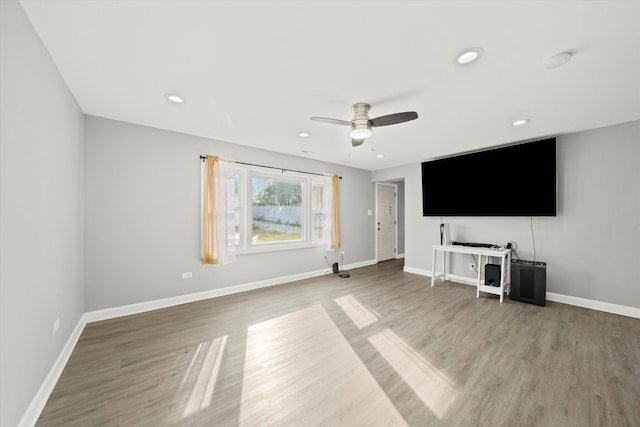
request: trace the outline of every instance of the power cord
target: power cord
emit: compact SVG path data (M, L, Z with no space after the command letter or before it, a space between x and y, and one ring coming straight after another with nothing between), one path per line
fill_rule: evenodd
M344 252L342 252L340 253L341 259L341 263L338 276L342 278L348 278L350 277L350 273L348 271L344 271L343 269L344 261Z
M533 249L533 261L536 261L536 248L534 232L533 225L533 217L530 217L531 233L532 237Z
M518 246L517 242L513 241L509 241L506 246L507 249L511 249L516 258L520 260L520 258L517 253L516 250Z
M341 252L341 265L339 269L339 272L337 273L330 272L325 274L325 276L337 276L343 278L349 278L351 274L347 271L342 270L342 266L344 265L344 256ZM333 268L328 260L327 256L325 254L324 258L330 270L333 271Z

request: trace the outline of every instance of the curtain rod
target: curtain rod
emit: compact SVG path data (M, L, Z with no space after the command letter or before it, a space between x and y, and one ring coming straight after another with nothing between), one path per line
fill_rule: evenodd
M275 167L263 165L248 163L243 162L233 161L233 163L244 165L251 166L266 168L277 170L279 170L284 173L286 171L299 173L306 174L321 176L326 176L325 174L315 173L289 169ZM200 154L200 158L203 162L204 161L206 160L207 156L201 155ZM342 179L342 176L339 176L339 179Z

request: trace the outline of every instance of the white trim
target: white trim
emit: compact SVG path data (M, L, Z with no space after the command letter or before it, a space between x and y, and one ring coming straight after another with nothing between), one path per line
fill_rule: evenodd
M549 292L546 292L546 300L566 304L599 311L640 319L640 308L626 306L577 297ZM476 279L462 276L447 274L446 279L468 285L476 286ZM431 277L432 271L405 266L402 271L406 272Z
M446 272L445 279L466 285L477 286L477 278L472 278L464 276L454 275ZM425 276L432 277L432 271L428 270L405 266L403 269L404 272Z
M233 294L290 282L303 279L320 276L326 273L326 270L317 270L312 272L304 273L278 278L270 279L205 291L139 303L116 307L93 311L87 313L88 318L88 322L92 322L110 319L174 306Z
M405 256L404 252L403 254L396 254L395 258L398 259L403 259Z
M43 383L34 397L17 427L31 427L35 425L51 394L83 330L87 323L115 318L173 306L266 287L288 283L294 281L325 275L331 271L325 270L317 270L315 271L259 281L223 288L140 303L87 312L82 315ZM349 270L376 264L377 260L368 260L343 266L344 270Z
M18 427L30 427L35 425L53 390L87 322L85 313L80 318L78 322L61 351L48 374L19 422Z
M343 266L343 269L348 270L364 267L377 264L377 260L373 259L369 260L350 264Z
M322 243L316 240L307 242L305 241L299 241L277 242L279 243L272 242L260 243L250 247L251 248L237 249L236 252L236 256L248 255L253 254L269 252L280 251L304 249L310 248L321 247Z
M625 316L640 319L640 308L626 306L604 302L560 294L547 292L546 297L547 300L576 306Z
M93 311L85 313L86 317L86 322L92 322L110 319L169 307L182 304L204 300L233 294L287 283L300 280L324 275L331 271L325 269L253 282L238 285L172 297L139 303L116 307ZM342 266L343 269L348 270L375 264L376 260L368 260L361 262L355 263Z
M426 276L431 277L432 275L432 271L406 266L403 267L403 272L415 274L423 276Z
M320 276L328 273L327 270L318 270L310 272L270 279L234 286L147 302L87 312L82 315L44 381L20 421L17 427L30 427L35 425L51 394L83 330L87 323L140 313L153 310L256 289L283 284L298 280ZM547 300L640 319L640 308L631 307L548 292L546 296ZM469 285L476 286L476 279L449 274L446 279ZM376 264L378 260L374 259L345 265L342 269L349 270ZM432 277L432 272L428 270L404 266L403 272Z

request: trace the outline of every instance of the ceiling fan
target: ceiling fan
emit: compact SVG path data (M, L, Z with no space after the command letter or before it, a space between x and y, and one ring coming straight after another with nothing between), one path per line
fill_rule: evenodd
M372 128L396 124L413 120L418 118L417 112L403 112L391 114L370 119L368 115L370 108L368 103L361 102L356 103L352 106L354 114L353 119L349 121L337 119L320 117L310 117L311 120L334 124L351 126L350 135L352 139L352 144L354 147L362 144L364 140L372 135Z

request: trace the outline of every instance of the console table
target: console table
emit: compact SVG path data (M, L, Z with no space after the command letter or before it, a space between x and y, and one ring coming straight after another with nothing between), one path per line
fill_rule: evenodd
M431 287L433 287L436 280L441 278L445 281L448 276L446 269L446 253L460 253L474 255L478 256L477 268L478 272L477 279L477 297L479 297L481 292L493 294L500 296L500 303L504 302L503 301L505 289L508 294L509 292L510 279L511 249L472 247L457 245L434 245L433 247ZM500 282L500 286L498 287L484 285L481 279L482 265L483 267L482 257L485 256L485 264L489 262L489 257L496 257L501 259ZM441 274L437 272L436 260L438 251L442 253L442 267Z

